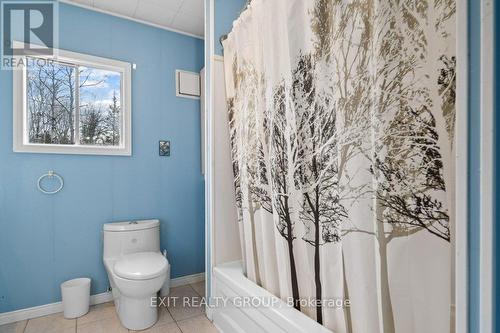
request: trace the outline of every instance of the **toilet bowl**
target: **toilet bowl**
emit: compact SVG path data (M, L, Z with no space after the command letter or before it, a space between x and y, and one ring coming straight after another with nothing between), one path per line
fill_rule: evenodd
M104 225L104 251L103 260L111 286L116 310L123 326L132 330L143 330L155 324L158 317L158 309L152 305L152 298L156 296L166 279L168 263L165 257L161 254L159 244L159 220L146 220L141 221L110 223Z

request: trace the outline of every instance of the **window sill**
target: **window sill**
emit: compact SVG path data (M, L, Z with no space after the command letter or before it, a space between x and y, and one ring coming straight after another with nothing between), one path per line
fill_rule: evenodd
M88 146L59 145L42 144L22 144L20 145L14 146L13 151L16 153L29 153L52 154L62 154L85 155L97 155L120 156L132 156L132 150L124 147L116 147L112 148L110 147Z

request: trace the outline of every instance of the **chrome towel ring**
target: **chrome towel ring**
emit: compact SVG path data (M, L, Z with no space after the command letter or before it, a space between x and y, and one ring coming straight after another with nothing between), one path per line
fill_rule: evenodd
M64 181L62 177L55 173L55 172L51 170L47 172L49 173L43 175L38 179L37 184L38 190L45 194L54 194L58 193L62 189L64 185ZM52 191L48 191L43 188L41 184L42 180L47 177L52 178L54 177L58 179L60 183L60 186L56 189Z

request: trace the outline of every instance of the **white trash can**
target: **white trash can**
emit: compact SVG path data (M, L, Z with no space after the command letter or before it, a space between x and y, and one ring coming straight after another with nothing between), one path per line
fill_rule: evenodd
M61 288L62 300L64 312L64 317L70 319L79 317L84 315L89 311L90 295L90 290L91 278L79 278L67 281L61 284Z

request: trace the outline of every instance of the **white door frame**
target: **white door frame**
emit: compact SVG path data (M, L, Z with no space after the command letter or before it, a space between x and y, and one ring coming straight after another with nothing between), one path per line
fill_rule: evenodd
M455 164L456 168L455 177L456 181L455 196L455 228L454 232L455 240L455 305L455 333L467 333L468 329L468 220L468 142L469 135L468 124L468 73L469 69L468 52L469 47L468 42L468 0L458 0L456 21L457 51L456 124L455 145L456 149Z
M493 212L494 132L494 19L494 0L480 0L480 64L480 148L480 188L480 193L476 194L480 196L479 221L480 231L479 258L472 258L479 261L479 286L474 286L474 290L479 290L479 317L475 318L479 324L479 333L493 333L493 300L492 296L493 288L493 227L494 219ZM470 0L457 0L457 93L456 144L457 149L456 162L456 199L455 282L455 321L456 333L467 333L469 328L469 301L468 297L469 287L468 237L469 231L468 226L468 182L470 177L468 167L468 146L469 142L468 115L472 111L468 110L469 86L469 41L468 30L470 22L468 16L468 5Z
M493 333L493 327L493 249L494 233L493 222L494 191L493 187L494 147L494 26L494 0L481 0L481 23L480 27L481 35L481 67L480 71L481 79L480 88L481 94L480 105L480 113L481 117L480 124L480 169L480 246L479 250L480 254L479 303L479 327L481 333Z
M214 285L213 266L214 261L213 252L214 254L212 240L213 228L214 204L213 200L214 196L213 184L214 174L214 166L213 153L214 139L213 130L214 126L213 119L213 76L214 34L214 0L205 0L205 72L205 88L204 86L205 98L204 102L205 110L205 161L205 271L206 277L205 282L207 302L206 309L207 317L212 321L211 298Z

